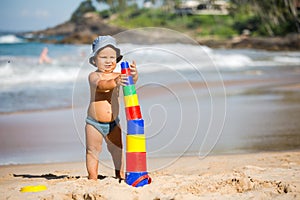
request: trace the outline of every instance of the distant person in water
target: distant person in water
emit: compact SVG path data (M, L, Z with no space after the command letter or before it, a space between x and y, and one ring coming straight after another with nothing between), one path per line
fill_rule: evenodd
M50 63L53 61L48 57L48 48L46 47L45 46L40 55L39 61L39 64Z

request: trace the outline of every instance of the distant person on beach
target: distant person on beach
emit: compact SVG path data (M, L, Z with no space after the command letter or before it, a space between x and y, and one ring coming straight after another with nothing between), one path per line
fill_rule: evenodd
M120 85L125 85L128 79L127 75L114 72L117 64L122 58L122 56L114 38L110 36L100 36L95 39L92 45L92 54L89 59L89 63L96 67L96 71L90 73L88 78L90 87L90 102L87 113L86 124L86 165L89 179L97 180L98 176L98 157L102 149L103 138L106 141L108 150L112 157L115 169L115 174L116 178L124 179L122 140L121 132L118 115L119 113L119 103L118 101ZM135 83L137 81L138 77L135 61L134 60L130 66L130 71Z
M39 64L50 63L53 61L48 57L48 48L46 47L44 47L40 55L39 62Z

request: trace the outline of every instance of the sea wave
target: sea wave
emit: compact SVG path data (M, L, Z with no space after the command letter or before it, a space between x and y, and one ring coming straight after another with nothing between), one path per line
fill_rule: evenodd
M300 64L300 57L288 56L277 56L273 58L273 61L279 63L295 64Z
M9 44L22 43L27 42L24 39L17 36L13 34L7 34L9 35L4 35L0 36L0 44Z
M31 65L21 65L10 63L6 63L1 65L0 64L0 69L1 87L6 86L4 87L13 86L19 84L24 84L47 83L51 83L70 82L74 81L78 73L78 68L74 67L62 66L56 63L44 65L33 64Z
M260 56L258 51L254 56L253 52L226 51L222 50L214 50L204 46L175 44L164 44L148 46L144 46L129 44L122 44L121 47L124 60L131 62L135 60L141 73L150 73L162 71L203 71L232 70L247 70L253 68L262 67L276 66L299 65L300 61L299 57L299 53L295 53L285 54L277 52L276 53L264 52L265 56ZM78 78L80 73L88 74L88 71L92 71L96 68L89 66L88 68L87 58L81 58L72 54L54 58L52 64L46 64L42 65L38 64L38 57L29 56L25 57L17 56L0 56L0 70L1 86L12 86L16 84L48 83L71 82ZM119 64L116 71L120 72Z
M255 63L254 62L250 57L240 54L225 55L219 54L214 54L212 57L215 63L218 68L232 68L230 69L237 68L242 68L251 66Z
M52 64L39 64L39 54L46 44L29 42L22 44L1 44L0 55L0 113L4 113L20 111L69 107L72 105L72 94L74 83L76 83L76 90L80 91L79 99L82 95L81 91L89 91L87 80L88 74L96 69L87 62L90 51L90 46L85 45L81 46L77 45L49 45L49 55L52 60ZM151 82L156 81L160 83L176 83L182 81L200 81L204 79L208 81L212 81L219 80L218 71L224 70L226 75L231 78L236 75L236 72L248 72L254 69L260 72L254 74L263 74L265 69L286 69L286 66L300 66L300 52L273 52L254 50L244 50L212 49L206 46L182 44L161 44L153 45L119 44L125 59L129 62L136 61L142 82ZM118 63L117 72L120 72L120 66ZM198 77L199 74L206 77Z
M237 53L231 54L225 54L221 52L215 51L207 46L195 45L181 44L165 44L142 46L141 45L125 44L121 45L121 49L123 50L124 54L124 58L128 60L136 60L142 67L143 72L152 72L166 70L181 70L185 71L196 70L214 70L217 68L223 69L224 68L239 68L252 66L254 63L253 59L247 55Z

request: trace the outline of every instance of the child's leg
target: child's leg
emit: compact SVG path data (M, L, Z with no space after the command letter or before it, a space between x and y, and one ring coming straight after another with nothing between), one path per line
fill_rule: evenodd
M125 178L123 166L123 150L121 130L119 126L115 126L113 130L107 135L106 139L108 151L111 153L115 168L115 174L117 178Z
M86 165L88 173L88 178L90 179L97 180L98 176L98 164L99 162L98 157L102 149L102 144L103 138L102 134L97 131L92 125L88 124L87 124L85 130L86 128Z

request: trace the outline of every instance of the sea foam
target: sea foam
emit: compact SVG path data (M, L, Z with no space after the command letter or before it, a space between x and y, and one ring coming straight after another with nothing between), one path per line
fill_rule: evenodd
M21 43L25 42L24 39L18 37L12 34L8 34L10 35L4 35L0 36L0 44L10 44L17 43Z

